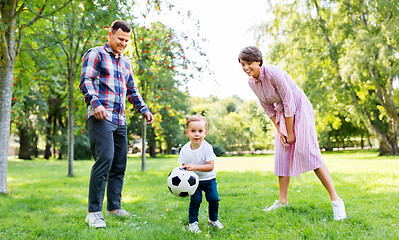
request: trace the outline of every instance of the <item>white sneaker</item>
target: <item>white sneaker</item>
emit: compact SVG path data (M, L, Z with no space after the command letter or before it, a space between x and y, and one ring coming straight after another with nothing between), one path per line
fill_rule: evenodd
M193 222L195 223L190 223L189 225L189 229L190 231L195 233L198 234L196 233L201 233L201 231L198 226L198 222Z
M115 216L122 218L130 218L130 213L123 209L119 209L114 212L110 211L108 211L109 216L110 215Z
M342 220L348 217L346 215L344 202L341 200L337 200L339 201L333 201L331 202L333 210L334 216L334 220Z
M288 201L286 205L284 205L280 204L279 200L275 200L275 201L272 206L269 207L265 209L261 209L264 211L271 211L281 207L287 207L289 206Z
M98 211L100 212L92 212L87 214L85 221L86 222L89 224L89 227L93 227L98 228L106 227L106 222L105 224L104 218L102 214L102 212Z
M208 224L211 226L216 227L220 229L222 229L224 227L220 222L219 220L213 221L212 221L208 219Z

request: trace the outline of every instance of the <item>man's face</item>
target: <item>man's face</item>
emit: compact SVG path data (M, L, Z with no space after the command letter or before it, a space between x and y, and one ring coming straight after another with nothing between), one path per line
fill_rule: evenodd
M121 29L120 28L114 33L112 33L111 29L108 33L108 45L109 45L111 49L116 55L121 54L126 47L130 39L130 32L125 32Z

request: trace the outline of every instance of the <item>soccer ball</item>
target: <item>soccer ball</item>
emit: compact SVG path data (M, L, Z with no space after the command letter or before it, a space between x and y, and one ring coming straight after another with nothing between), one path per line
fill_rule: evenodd
M197 188L199 183L199 178L197 174L193 171L188 171L179 167L175 167L169 174L167 180L167 184L169 189L171 193L177 196L184 197L190 196L193 195Z

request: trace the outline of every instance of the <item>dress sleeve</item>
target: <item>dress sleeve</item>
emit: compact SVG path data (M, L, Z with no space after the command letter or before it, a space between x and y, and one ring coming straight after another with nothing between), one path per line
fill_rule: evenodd
M275 112L273 104L268 104L261 101L260 102L260 103L262 107L263 108L266 115L270 118L275 115L276 115L276 110Z
M281 98L284 110L284 116L286 117L290 117L294 115L295 113L295 106L292 87L291 87L289 83L293 81L289 75L283 70L277 67L273 66L269 68L269 72L271 76L271 80L276 89L278 94Z

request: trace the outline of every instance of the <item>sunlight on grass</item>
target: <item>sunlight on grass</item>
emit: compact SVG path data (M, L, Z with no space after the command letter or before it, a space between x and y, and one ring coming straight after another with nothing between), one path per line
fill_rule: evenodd
M205 197L202 203L199 216L199 226L202 231L198 236L187 231L189 198L182 198L172 195L167 188L166 179L169 172L178 164L176 155L147 159L147 172L141 172L141 158L129 158L122 197L122 207L133 214L132 218L121 220L105 214L107 229L90 229L84 221L87 211L88 185L92 160L74 162L75 177L66 177L68 161L35 159L31 161L9 160L8 181L9 194L0 195L0 239L189 239L359 239L396 239L399 234L399 191L399 156L378 157L375 151L342 151L344 152L322 153L338 193L345 201L348 217L344 222L333 221L330 200L327 192L313 172L303 173L300 178L291 178L289 196L290 208L267 213L261 210L272 204L278 197L278 178L273 174L274 166L274 155L228 157L219 157L215 164L220 199L219 218L226 227L220 231L207 226L208 211ZM103 208L106 213L106 200Z
M273 172L274 168L274 155L263 155L265 156L255 157L251 156L245 157L247 156L241 157L219 157L215 162L215 171L233 171L237 172L254 171L265 171L265 172L269 171Z

